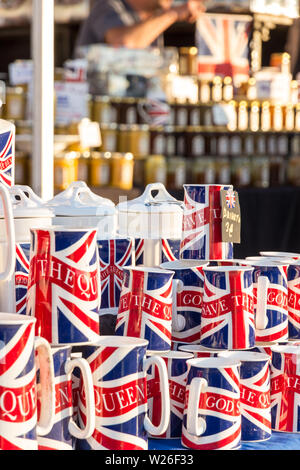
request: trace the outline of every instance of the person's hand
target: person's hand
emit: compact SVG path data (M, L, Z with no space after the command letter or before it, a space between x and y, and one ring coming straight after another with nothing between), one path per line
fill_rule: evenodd
M188 22L192 23L196 22L201 15L202 15L205 10L205 8L203 0L188 0L186 3L172 8L172 10L176 11L178 17L178 21L183 22Z

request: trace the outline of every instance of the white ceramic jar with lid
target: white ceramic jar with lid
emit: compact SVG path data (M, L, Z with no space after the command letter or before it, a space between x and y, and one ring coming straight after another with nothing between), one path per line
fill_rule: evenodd
M82 181L73 182L65 191L64 191L55 196L52 200L48 201L47 206L53 210L55 215L54 222L55 225L61 225L74 228L84 228L89 226L98 228L98 238L108 238L116 233L116 211L115 204L110 200L95 194L90 190L86 183Z
M117 207L118 213L118 231L121 236L128 236L134 238L136 251L135 258L137 265L141 264L147 266L158 266L163 262L178 259L179 255L179 248L182 232L183 204L168 193L165 187L161 182L147 185L143 194L139 197L133 200L120 203Z
M11 220L14 230L14 247L10 249L14 250L14 262L13 269L10 276L4 282L0 282L0 311L11 313L25 314L26 310L26 299L28 278L30 259L30 244L31 238L30 229L33 227L46 227L52 224L53 216L53 212L46 207L42 199L37 196L29 186L16 185L8 190L12 208L11 213ZM7 235L5 230L6 222L5 211L1 205L0 214L0 270L3 269L3 264L6 257L6 247Z

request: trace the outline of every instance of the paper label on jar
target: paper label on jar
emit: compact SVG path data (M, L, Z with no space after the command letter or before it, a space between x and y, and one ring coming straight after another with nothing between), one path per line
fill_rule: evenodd
M184 168L182 167L181 167L177 169L175 173L175 183L177 187L181 187L185 182L186 173Z
M245 150L246 154L250 155L254 153L254 141L253 136L247 136L245 139Z
M116 151L117 143L117 139L115 134L113 133L109 133L105 136L105 140L103 137L103 150L106 151L110 152L114 152Z
M239 136L233 136L231 142L231 150L232 154L236 155L240 155L242 150L241 145L241 137Z
M200 124L200 111L197 107L197 109L192 109L190 113L190 125L195 126L199 126Z
M159 135L154 139L153 152L153 153L159 155L164 154L164 145L165 141L163 136Z
M173 136L169 136L167 137L166 138L166 151L167 155L171 155L169 156L175 155L175 137Z
M138 151L140 155L147 155L149 152L149 138L145 136L141 136L143 137L139 138L138 147Z
M126 124L136 124L137 122L137 113L135 108L134 107L130 107L127 109L126 116Z
M288 140L287 136L283 135L278 138L277 144L279 151L280 154L285 155L288 153Z
M87 162L79 162L78 165L78 180L81 181L88 181L88 171Z
M130 165L123 164L122 166L121 177L121 183L127 186L131 184L133 176L133 167L130 163Z
M110 172L109 165L99 165L97 169L97 183L104 186L109 184L110 176Z
M188 123L188 117L187 110L185 109L179 109L177 112L177 125L182 126L186 126Z
M193 137L192 142L192 155L204 155L205 145L204 137L200 135Z
M227 136L221 136L218 141L218 150L220 155L228 155L229 151L229 140Z
M11 97L8 103L7 104L7 113L9 116L9 118L14 119L14 118L19 119L20 119L24 118L23 113L23 107L22 98L20 97L16 97L18 98Z

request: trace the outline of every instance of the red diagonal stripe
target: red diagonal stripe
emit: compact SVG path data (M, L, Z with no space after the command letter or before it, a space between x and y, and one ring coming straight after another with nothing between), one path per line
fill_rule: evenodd
M85 242L75 251L70 255L67 258L75 262L75 263L79 262L82 257L84 256L88 249L91 245L94 239L96 232L97 231L92 231Z

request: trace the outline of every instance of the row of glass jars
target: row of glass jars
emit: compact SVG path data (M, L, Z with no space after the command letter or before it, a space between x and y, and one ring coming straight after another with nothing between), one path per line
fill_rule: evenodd
M190 159L177 156L167 157L163 155L150 155L141 159L135 159L131 153L85 152L66 151L56 155L54 162L54 168L55 190L64 190L72 181L79 180L85 181L93 188L113 187L129 191L132 187L141 187L154 182L161 182L170 189L180 189L187 181L197 184L230 183L237 187L245 187L250 186L263 188L273 186L283 185L287 183L296 186L300 186L300 155L294 155L287 158L276 155L270 157L261 155L249 157L244 155L228 157L224 155L195 157ZM31 158L23 152L17 151L15 170L17 184L29 184L31 171Z

